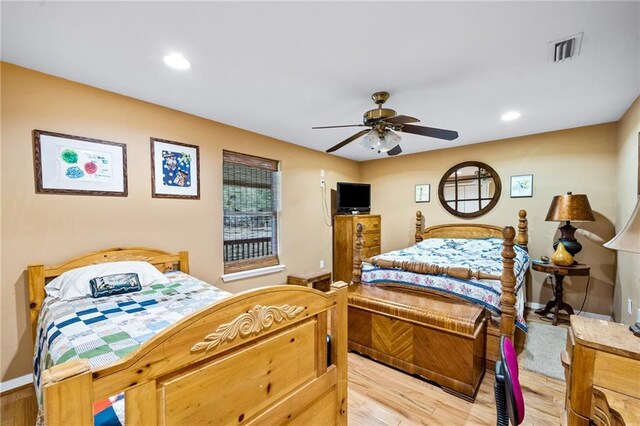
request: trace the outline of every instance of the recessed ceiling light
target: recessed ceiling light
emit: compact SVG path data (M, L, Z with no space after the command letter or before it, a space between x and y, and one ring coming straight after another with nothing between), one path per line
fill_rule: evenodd
M514 111L510 111L505 113L501 116L501 120L506 121L511 121L520 118L521 114L520 112Z
M186 70L190 68L191 64L182 54L178 53L173 53L166 55L163 59L166 65L175 69L182 70Z

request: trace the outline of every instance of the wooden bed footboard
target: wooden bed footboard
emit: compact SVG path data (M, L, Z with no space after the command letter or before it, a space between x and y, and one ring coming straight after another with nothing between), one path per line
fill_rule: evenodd
M58 365L46 371L43 377L44 413L46 425L64 425L72 418L76 424L93 424L92 403L121 392L125 392L125 415L128 424L282 424L294 420L299 423L346 424L347 396L346 283L335 283L328 294L297 286L280 286L268 287L235 295L186 318L143 344L138 350L114 364L91 371L86 360L77 360ZM328 312L331 311L331 361L328 366L326 341Z
M230 296L183 319L145 342L136 350L115 363L92 369L86 359L68 361L44 371L42 376L43 416L46 425L93 424L93 403L124 392L126 422L133 425L204 424L326 424L347 425L347 283L336 282L326 294L306 287L285 285L265 287ZM32 313L38 316L45 277L53 277L73 267L83 266L101 259L131 260L131 256L144 258L161 269L176 262L181 270L188 270L187 253L173 254L151 249L112 249L90 254L54 267L35 265L29 267Z

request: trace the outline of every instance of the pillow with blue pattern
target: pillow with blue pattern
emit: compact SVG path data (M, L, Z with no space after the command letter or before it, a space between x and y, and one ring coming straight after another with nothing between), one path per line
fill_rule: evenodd
M142 287L137 273L118 273L94 278L90 280L91 296L95 298L133 292L141 291Z

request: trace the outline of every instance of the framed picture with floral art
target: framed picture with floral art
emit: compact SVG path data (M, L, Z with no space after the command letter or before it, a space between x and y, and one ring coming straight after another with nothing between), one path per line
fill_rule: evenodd
M199 167L199 146L192 145L151 137L151 144L152 198L161 198L200 199Z
M516 176L511 176L510 194L511 198L518 198L533 197L533 175L518 175Z
M126 197L128 193L127 180L127 153L125 144L96 139L39 130L33 130L34 165L36 193L80 195L121 196Z

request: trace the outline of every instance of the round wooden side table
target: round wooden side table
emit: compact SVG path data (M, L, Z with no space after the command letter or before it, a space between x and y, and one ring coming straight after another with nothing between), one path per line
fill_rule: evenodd
M555 283L554 299L546 303L546 306L535 311L536 314L546 317L552 311L552 316L553 325L557 325L558 315L559 311L564 310L570 315L574 315L574 310L569 304L563 301L563 280L565 276L589 276L590 272L590 266L583 264L575 264L571 266L562 266L556 265L550 262L545 263L540 260L532 260L532 270L543 272L549 274L553 274L555 278Z

